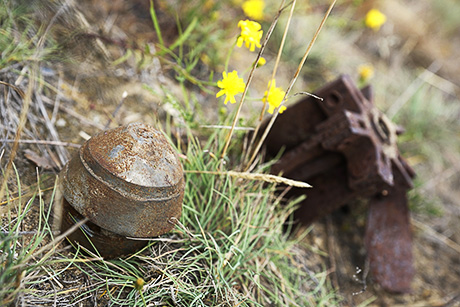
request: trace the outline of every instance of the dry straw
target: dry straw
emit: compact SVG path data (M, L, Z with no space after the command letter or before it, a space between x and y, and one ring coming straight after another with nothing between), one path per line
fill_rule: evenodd
M330 5L315 33L307 48L306 52L301 60L297 69L294 75L289 84L282 102L274 112L274 114L270 120L253 153L247 164L247 171L250 167L250 166L255 159L263 143L275 121L278 115L278 111L281 106L283 106L284 102L288 96L294 84L297 79L301 69L303 66L317 38L336 2L336 0L334 0Z
M277 117L279 108L283 105L299 74L319 34L335 4L337 0L334 0L330 5L322 20L309 45L287 89L283 100L276 110L263 134L251 156L247 164L246 171L250 168L251 163L253 162L272 126ZM243 103L248 89L253 77L256 65L253 65L248 77L244 91L242 95L230 130L227 136L225 144L220 158L224 158L230 143L233 132L236 126ZM259 60L264 51L266 45L277 23L282 12L285 8L284 3L286 1L282 1L279 9L267 33L254 63L258 63ZM292 13L296 0L289 4L292 5L291 12L283 37L280 48L280 51L283 47L285 37L292 17ZM276 65L272 76L273 77L276 72Z
M253 78L255 69L257 65L252 65L252 67L247 80L244 91L243 91L234 119L232 123L232 127L229 132L226 139L225 145L220 158L224 158L227 150L230 144L234 129L235 129L244 100L250 84ZM269 39L278 21L280 15L284 9L285 0L283 0L277 13L273 20L272 24L267 32L264 40L261 46L258 54L254 63L258 63L261 57Z
M185 172L188 173L208 174L221 175L227 175L233 177L250 180L255 180L267 182L271 183L284 184L290 186L301 188L311 188L312 186L304 182L289 179L279 176L267 174L261 174L245 172L227 171L228 172L206 171L196 171L190 170Z
M267 90L267 98L271 88L270 83L271 85L272 80L275 80L276 73L278 68L285 42L292 17L296 4L296 0L292 2L291 8L287 22L285 28L278 52L274 66L273 70ZM262 123L264 113L265 113L267 101L265 101L262 108L259 118L259 121L257 125L251 139L249 149L246 153L250 154L253 145L257 136ZM246 161L249 156L245 155L244 161Z

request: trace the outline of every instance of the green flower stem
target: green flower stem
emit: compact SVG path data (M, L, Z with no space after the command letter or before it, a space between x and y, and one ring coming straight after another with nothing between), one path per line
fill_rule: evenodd
M229 50L226 58L224 71L228 71L228 66L231 55L236 45L237 41L236 39L232 45L232 46Z
M154 26L156 33L158 37L159 43L162 46L164 46L164 42L162 36L160 27L158 21L155 11L154 7L153 0L150 0L150 10L151 16Z
M142 289L140 290L138 290L144 305L145 306L147 306L145 299L143 294Z

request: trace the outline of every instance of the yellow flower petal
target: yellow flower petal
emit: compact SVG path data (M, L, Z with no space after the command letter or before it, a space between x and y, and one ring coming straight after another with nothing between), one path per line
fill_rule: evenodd
M237 47L241 47L244 41L246 48L250 49L250 51L254 51L256 47L260 48L261 46L260 41L264 32L261 29L261 25L255 21L245 20L246 21L240 20L237 26L241 28L241 33L237 41Z
M365 82L372 78L374 74L374 70L373 66L368 64L363 64L365 65L360 65L358 68L358 70L360 81Z
M220 97L225 94L225 91L224 90L220 90L216 95L216 98Z
M265 65L266 63L266 59L264 57L260 57L258 62L257 63L256 67L261 67Z
M376 31L380 29L380 28L386 21L386 17L383 13L376 9L372 9L366 14L365 21L365 25L370 28Z
M245 1L242 5L242 8L246 16L255 20L262 20L263 18L263 10L265 6L265 1L261 0L247 0L249 1Z
M240 47L242 46L244 40L243 39L240 35L237 40L237 46Z
M229 100L232 104L237 102L234 96L239 93L243 92L245 88L245 84L243 79L239 77L237 71L234 70L230 73L223 72L223 79L218 81L217 86L222 89L216 94L216 98L217 98L225 94L226 96L224 103L225 105Z
M273 115L273 111L280 106L283 101L284 97L286 93L281 88L277 87L276 86L276 82L277 81L273 80L273 83L269 82L269 90L267 90L264 94L264 96L263 101L268 103L269 107L268 112ZM281 113L287 108L285 106L281 106L279 110L280 114Z

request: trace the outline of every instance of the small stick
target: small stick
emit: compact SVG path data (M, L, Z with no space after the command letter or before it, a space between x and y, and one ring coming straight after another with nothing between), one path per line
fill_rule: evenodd
M50 137L55 141L60 141L59 136L54 125L50 119L46 109L40 95L36 95L36 105L37 103L39 109L42 114L45 125L48 130ZM59 146L56 148L56 152L58 153L60 165L57 166L61 166L63 165L67 162L68 158L68 154L66 150L63 147ZM51 155L51 151L48 151L50 154Z
M81 146L82 145L68 142L55 141L41 140L18 140L17 143L32 144L50 145L53 146L65 146L69 147L80 148ZM0 142L9 143L13 143L17 140L9 139L0 139Z
M436 231L427 225L413 218L411 218L411 223L416 227L426 232L430 235L450 248L460 254L460 245L454 241L440 233Z
M1 185L0 192L0 200L2 200L5 194L7 187L8 178L12 168L14 159L17 153L18 148L19 144L18 142L27 120L27 116L29 108L31 103L33 92L35 88L35 74L37 69L35 65L30 69L29 83L26 94L22 97L24 102L22 108L19 120L19 123L16 131L15 140L12 147L10 154L9 160L5 169L3 181ZM0 212L2 216L4 212L1 207Z
M394 117L399 111L410 99L423 84L425 82L427 82L427 79L433 76L442 66L441 62L436 60L415 79L413 81L410 85L406 87L406 89L387 110L386 114L388 118L393 119Z
M274 114L269 122L250 159L247 165L247 169L251 165L259 151L263 143L275 121L279 113L280 106L283 106L285 100L297 79L301 69L303 66L317 38L326 21L336 2L336 0L333 0L327 11L324 16L308 47L289 85L284 96L283 100L278 108L275 109Z
M325 100L323 98L316 95L315 94L303 91L296 93L292 96L305 95L312 97L321 101Z
M114 111L108 121L103 130L107 130L109 128L110 124L117 114L121 108L125 100L128 95L128 94L125 90L122 94L122 98Z
M104 130L104 126L98 123L89 120L75 111L66 107L62 105L59 105L59 110L66 112L69 115L79 120L82 124L86 124L87 125L92 126L100 130ZM49 101L43 97L44 98L43 100L45 104L49 105L54 106L53 102Z
M19 88L14 85L11 84L3 81L0 81L0 84L13 88L21 97L23 99L25 99L25 93Z
M280 45L275 63L269 84L267 90L267 98L273 85L272 81L275 79L276 74L279 64L281 56L284 46L288 31L293 14L296 3L296 0L294 0L291 5L291 8ZM245 160L246 160L251 151L259 130L261 126L264 113L265 113L267 103L267 99L264 103L259 117L259 121L253 134L251 138L250 144L245 156Z
M200 125L200 128L218 129L232 129L232 126L216 125ZM251 127L234 127L234 130L251 131L252 131L255 129Z
M227 136L225 145L221 155L221 159L223 159L229 146L234 129L237 123L242 106L247 92L250 84L254 75L254 71L257 65L253 65L250 72L243 92L233 121L232 126ZM283 6L286 0L283 0L281 4L277 14L274 19L268 31L267 32L258 54L254 63L258 63L259 60L272 33L283 10L284 10Z

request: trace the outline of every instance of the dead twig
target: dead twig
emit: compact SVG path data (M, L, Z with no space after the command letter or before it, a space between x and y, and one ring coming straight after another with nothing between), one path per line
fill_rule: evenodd
M81 146L82 145L68 142L57 141L39 140L19 140L16 142L26 144L40 144L54 146L63 146L67 147L80 148ZM12 139L0 139L0 142L7 143L13 143L16 141Z
M234 129L236 126L242 106L247 92L250 84L253 78L255 69L257 65L253 65L250 72L243 92L233 121L232 126L227 136L225 145L222 152L221 157L223 159L230 144ZM264 51L268 41L278 21L281 14L284 9L285 0L283 0L277 13L273 20L272 24L267 32L258 54L256 58L254 63L258 63L258 62Z
M285 42L292 17L296 2L295 0L291 3L291 8L280 45L274 67L266 93L267 98L273 85L273 80L275 80L276 73L278 68L282 52L283 51ZM262 123L263 118L266 108L267 102L265 99L259 118L259 120L254 133L252 135L248 150L246 152L245 157L243 160L244 162L248 158L248 154L252 151L252 147L256 139L257 135ZM248 164L248 168L249 166L251 164Z
M333 0L323 18L308 46L306 51L302 59L299 64L297 69L289 84L282 102L280 104L274 111L274 114L270 120L252 155L247 164L247 171L254 160L267 136L273 125L279 113L279 110L283 105L299 75L302 68L318 36L334 6L337 0Z
M54 140L53 141L59 142L60 141L59 136L55 127L48 115L48 113L45 107L40 95L36 95L36 102L41 113L50 137ZM61 166L63 165L67 162L68 158L68 153L65 148L57 144L56 149L56 150L58 154L60 162L61 165L57 166Z
M128 95L128 94L125 90L122 95L122 98L114 111L111 115L107 123L104 128L104 130L107 130L109 127L112 121L115 117L121 108L125 100Z
M440 61L434 61L431 65L420 74L406 89L396 100L390 107L385 114L389 117L387 118L393 119L394 117L399 111L410 99L421 86L425 83L440 69L442 65Z
M451 248L453 250L460 254L460 245L449 238L434 230L432 228L425 224L412 218L411 217L411 222L414 226L427 233L436 239L440 242Z
M30 69L29 85L23 99L23 104L19 120L19 123L16 131L15 140L12 147L10 155L9 160L5 169L4 176L0 190L0 201L3 199L7 186L9 175L13 166L13 162L17 152L19 144L19 140L27 119L27 116L31 102L34 89L35 89L35 73L37 69L35 66ZM0 208L1 216L5 213L1 210L5 208Z
M25 99L25 93L19 88L18 87L7 82L0 81L0 84L13 88L21 97L23 99Z
M87 118L73 110L65 107L66 106L60 105L59 106L59 110L60 110L75 118L82 124L94 127L100 130L104 130L104 125L88 120ZM53 102L49 101L44 97L46 99L43 99L44 103L48 105L53 106Z

